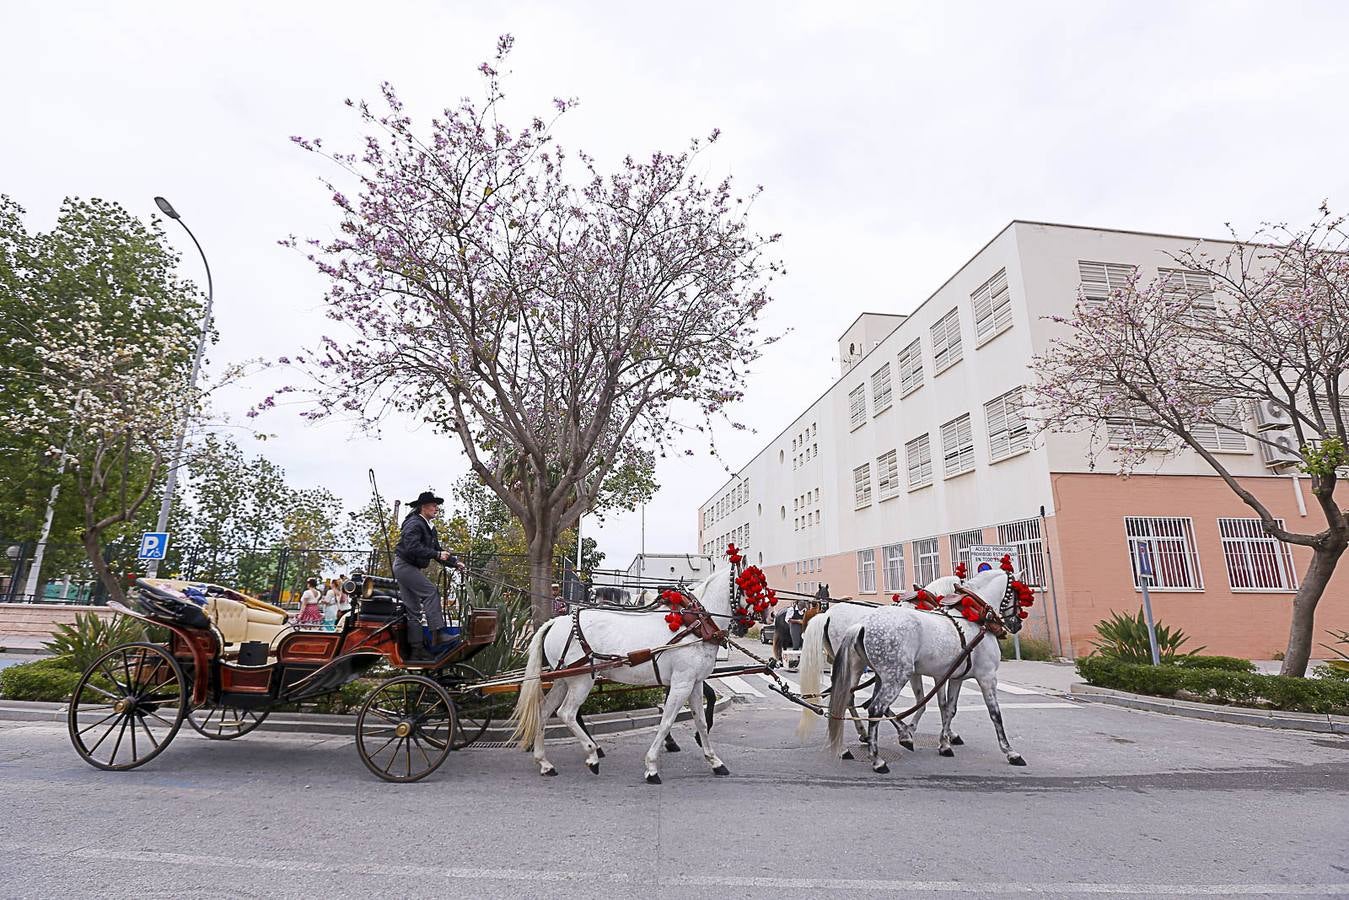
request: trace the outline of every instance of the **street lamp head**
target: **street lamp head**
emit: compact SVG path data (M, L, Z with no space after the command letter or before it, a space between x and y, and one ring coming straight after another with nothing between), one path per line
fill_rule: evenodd
M180 218L179 214L175 210L168 200L161 196L156 196L154 200L160 210L169 217L176 220Z

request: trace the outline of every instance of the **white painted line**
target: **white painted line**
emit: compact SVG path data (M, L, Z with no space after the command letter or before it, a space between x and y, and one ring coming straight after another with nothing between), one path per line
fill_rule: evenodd
M727 675L720 678L719 681L735 693L738 694L750 695L761 698L765 696L762 692L750 685L745 679L740 676Z
M1002 710L1041 709L1083 709L1082 704L1058 701L1046 701L1044 702L1020 702L999 704Z
M999 691L1014 695L1038 695L1044 692L1004 682L999 682L998 687Z
M772 888L798 892L802 889L907 893L1068 894L1216 896L1269 895L1284 896L1349 895L1349 883L1290 884L1264 883L1193 884L1189 883L1004 882L736 876L671 874L660 875L661 886ZM294 859L259 857L236 858L197 854L131 850L124 847L61 847L19 843L0 845L0 852L17 857L21 855L84 859L127 864L168 864L223 869L247 869L297 873L362 875L392 878L440 879L446 881L503 881L543 883L560 882L634 884L639 878L630 873L506 868L443 867L403 864L396 866L342 861L338 859Z

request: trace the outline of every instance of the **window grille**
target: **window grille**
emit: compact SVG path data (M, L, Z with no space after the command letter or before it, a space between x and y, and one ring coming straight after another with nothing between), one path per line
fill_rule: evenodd
M1214 404L1211 417L1218 422L1196 423L1191 430L1192 434L1203 447L1211 451L1220 452L1250 452L1246 435L1230 429L1244 429L1246 425L1243 404L1237 400L1225 400Z
M1136 266L1129 264L1079 261L1080 287L1083 298L1088 302L1101 302L1107 300L1111 291L1123 289L1128 286L1136 271Z
M969 560L969 550L971 546L984 544L982 528L963 532L955 533L950 536L950 543L952 567L953 571L960 562L965 562L968 568Z
M1167 433L1159 426L1147 424L1146 420L1140 421L1139 418L1146 416L1148 411L1141 408L1136 415L1121 415L1107 418L1106 423L1108 446L1113 449L1157 450L1165 447L1167 440Z
M990 461L994 462L1007 458L1029 446L1029 433L1021 411L1022 389L1018 387L984 404L989 443Z
M973 470L975 462L970 416L966 414L942 425L941 431L944 465L944 477L949 478Z
M1021 571L1017 573L1019 579L1028 585L1038 587L1046 584L1041 522L1037 517L1009 523L998 526L998 544L1012 546L1018 550Z
M960 361L962 357L962 350L958 309L952 309L931 326L931 334L933 345L934 373L940 373Z
M899 491L899 483L897 453L894 449L877 458L877 484L878 496L880 500L885 500L896 496Z
M932 464L929 434L925 434L905 444L908 487L912 490L932 484Z
M1164 283L1164 295L1179 305L1187 308L1186 321L1195 325L1206 325L1212 322L1216 314L1216 301L1211 280L1207 273L1167 268L1159 268L1159 275Z
M939 543L937 537L914 541L915 582L922 586L929 584L939 576Z
M891 372L890 364L887 362L872 375L872 394L873 416L878 414L890 406L892 399Z
M875 549L857 551L858 581L858 587L859 593L876 593L875 566Z
M883 547L884 583L884 590L888 592L902 591L906 589L905 578L905 570L904 549L902 544L896 544Z
M1188 517L1126 517L1125 521L1130 561L1135 587L1140 587L1139 558L1141 553L1148 561L1152 574L1151 587L1160 590L1203 590L1203 584L1195 542L1192 519Z
M855 430L865 423L866 415L865 385L860 384L848 394L849 404L850 427Z
M982 344L1011 326L1011 307L1005 267L977 289L971 296L976 338L976 346Z
M922 386L924 382L924 373L920 340L916 339L898 353L898 361L901 397L905 396Z
M1298 588L1290 546L1266 533L1259 518L1219 518L1218 522L1230 586L1235 590L1293 591ZM1283 521L1278 519L1278 524L1282 527Z
M872 501L872 496L870 474L870 463L865 463L854 470L854 480L855 510L869 506Z

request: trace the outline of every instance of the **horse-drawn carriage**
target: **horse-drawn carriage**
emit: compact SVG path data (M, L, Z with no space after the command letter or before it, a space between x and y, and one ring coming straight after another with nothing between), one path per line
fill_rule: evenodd
M310 700L337 690L383 663L403 671L379 683L366 698L356 717L356 745L362 761L376 775L388 781L416 781L436 771L451 750L466 746L483 734L491 719L491 702L473 686L484 677L465 662L496 640L498 610L466 607L461 612L461 639L432 659L409 659L405 616L392 580L359 574L342 587L353 597L353 609L332 631L304 630L288 624L284 610L225 587L164 579L138 579L129 601L135 608L109 603L116 612L137 618L168 633L164 642L138 642L109 649L88 668L74 689L68 712L68 732L79 755L92 765L107 770L133 769L158 756L176 736L184 720L209 740L231 740L255 730L276 706Z

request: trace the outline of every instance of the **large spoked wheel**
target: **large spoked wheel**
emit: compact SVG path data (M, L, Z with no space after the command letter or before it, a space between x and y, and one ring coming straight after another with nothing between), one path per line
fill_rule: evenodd
M443 762L450 751L458 727L455 705L446 690L434 680L420 675L403 675L384 682L366 700L357 717L357 748L362 760L372 773L389 782L415 782L434 772Z
M267 717L269 709L253 710L224 705L214 705L206 703L188 712L187 721L194 730L208 739L225 741L244 736L259 727Z
M493 720L507 712L506 707L492 695L486 694L470 685L485 680L485 676L473 666L461 662L446 668L443 673L447 680L465 685L456 689L454 695L457 717L457 726L451 745L451 750L460 750L471 745L481 738Z
M68 730L75 749L86 762L100 769L119 771L133 769L150 761L166 747L177 733L186 714L188 687L182 668L174 657L162 646L149 643L132 643L107 651L84 673L74 690L68 712Z

